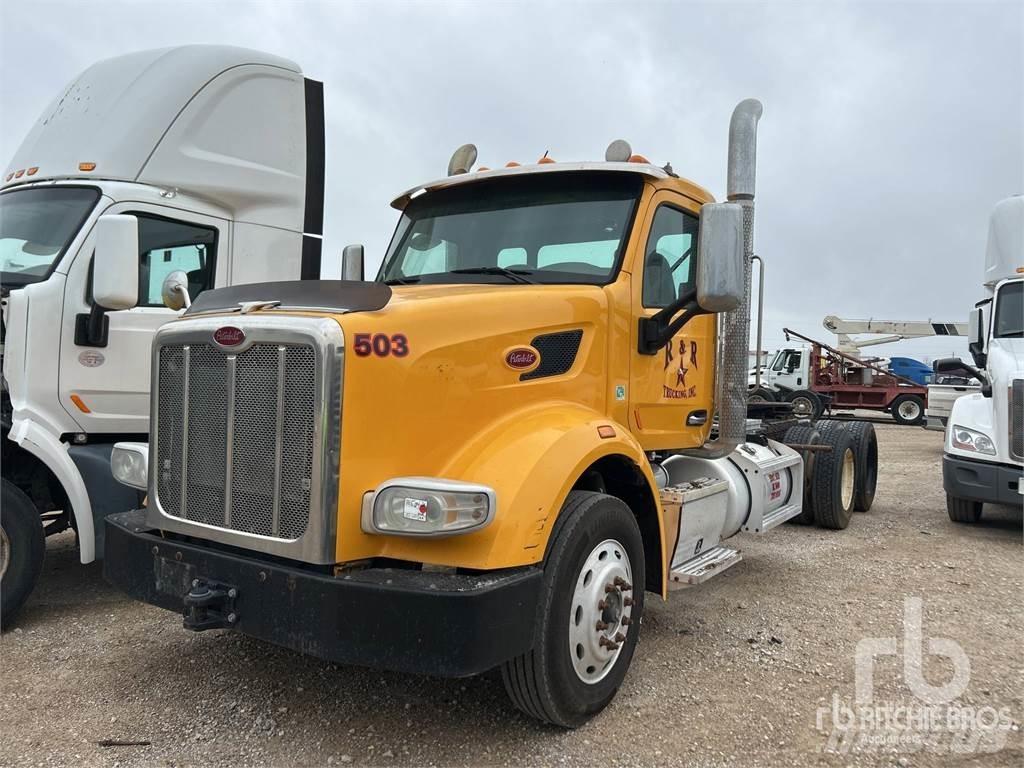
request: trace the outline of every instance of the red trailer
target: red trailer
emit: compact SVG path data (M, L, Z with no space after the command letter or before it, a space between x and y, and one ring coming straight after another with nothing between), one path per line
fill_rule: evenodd
M909 379L899 376L872 363L849 355L818 341L786 328L784 332L788 341L792 336L809 344L807 389L790 392L785 398L793 404L795 413L815 417L825 409L869 409L889 412L898 424L918 425L924 422L927 399L927 388Z

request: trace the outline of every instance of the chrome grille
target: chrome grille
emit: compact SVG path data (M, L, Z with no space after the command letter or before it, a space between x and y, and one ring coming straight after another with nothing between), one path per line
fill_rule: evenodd
M316 434L318 361L313 346L257 342L239 353L227 352L209 343L163 344L158 352L156 469L156 488L161 511L172 517L234 531L287 540L299 539L305 533L310 517Z
M1009 395L1009 416L1010 450L1012 457L1018 460L1024 460L1024 379L1014 379L1011 385Z

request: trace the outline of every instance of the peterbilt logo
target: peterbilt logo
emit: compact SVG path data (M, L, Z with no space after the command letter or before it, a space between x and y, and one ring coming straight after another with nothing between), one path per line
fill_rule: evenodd
M230 347L236 346L242 343L245 339L245 333L239 328L232 326L224 326L214 331L213 336L213 340L221 346Z
M539 355L534 349L527 347L517 347L508 351L505 356L505 362L508 367L517 370L524 370L532 367L539 361Z

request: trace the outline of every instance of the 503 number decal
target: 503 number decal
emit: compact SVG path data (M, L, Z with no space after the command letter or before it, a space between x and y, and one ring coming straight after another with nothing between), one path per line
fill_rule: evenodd
M389 336L382 333L373 334L367 333L357 333L354 337L353 350L357 356L364 357L372 355L383 357L389 356L404 357L409 353L408 338L403 334L394 334Z

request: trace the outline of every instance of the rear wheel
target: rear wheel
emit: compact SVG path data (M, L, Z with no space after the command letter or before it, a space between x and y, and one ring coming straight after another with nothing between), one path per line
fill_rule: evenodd
M629 667L637 642L644 601L645 565L641 533L631 510L619 499L601 493L573 491L562 508L544 564L544 584L534 625L533 649L502 665L502 679L514 705L534 718L567 728L578 727L606 707L615 695Z
M815 457L815 451L806 449L794 448L800 452L803 458L804 468L804 484L801 513L791 518L789 522L805 525L812 525L815 521L811 481L813 476ZM820 439L820 433L817 425L807 424L797 424L786 431L783 442L790 445L817 445Z
M0 493L0 573L0 625L6 625L21 607L35 586L41 570L45 553L45 538L40 514L29 497L11 482L3 478Z
M852 438L854 455L856 461L854 505L855 510L864 512L869 511L872 505L876 490L878 473L878 452L877 437L873 425L869 422L852 421L847 423L846 428Z
M768 388L762 386L762 387L753 388L748 393L748 402L776 402L777 400L776 393Z
M890 406L890 412L896 422L902 425L918 425L924 422L925 416L924 400L920 395L904 394L894 399Z
M819 452L816 456L811 479L811 490L815 520L822 527L840 530L848 526L853 509L855 490L855 468L856 464L851 436L845 429L831 428L821 434L820 444L829 446L832 450Z
M815 392L808 390L797 390L787 394L785 399L792 404L794 415L801 418L807 418L812 420L816 420L820 417L824 407L823 401Z
M972 524L978 522L981 516L983 506L982 502L956 497L947 494L946 498L947 512L951 521L961 523Z

